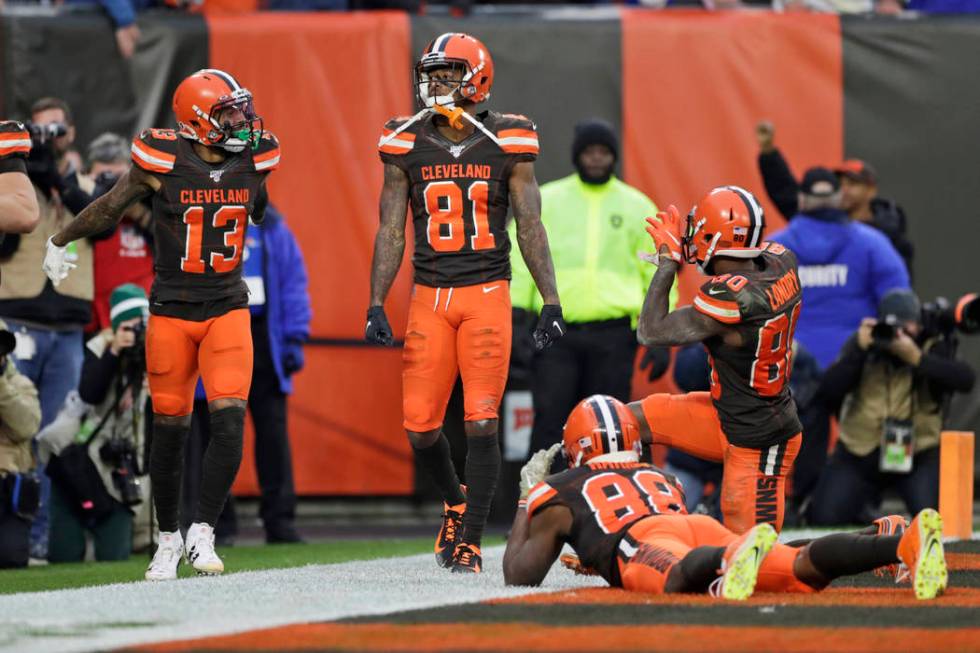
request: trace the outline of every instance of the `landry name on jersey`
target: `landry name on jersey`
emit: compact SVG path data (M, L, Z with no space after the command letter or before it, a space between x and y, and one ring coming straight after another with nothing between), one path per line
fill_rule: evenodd
M153 196L152 205L155 242L154 281L151 293L151 312L179 317L202 316L191 305L207 303L214 306L218 314L227 310L248 306L247 287L242 278L242 257L245 234L264 177L278 166L280 155L278 140L269 132L265 132L256 149L246 148L242 153L228 153L226 159L218 164L207 163L197 156L190 141L169 130L152 129L143 132L132 144L132 157L135 164L161 181L161 189Z
M735 347L725 344L721 337L713 337L705 342L711 358L711 389L713 402L719 416L724 433L733 445L749 447L764 447L779 443L803 430L788 384L792 360L792 341L802 303L796 256L791 251L776 243L765 243L763 253L755 260L760 264L757 270L714 277L701 287L693 302L695 309L736 329L741 336L742 346Z
M568 542L578 554L583 565L595 569L611 586L621 586L615 555L621 540L631 526L641 519L661 514L686 514L684 495L674 477L651 465L643 463L591 463L551 476L534 487L528 495L527 511L529 520L549 506L563 505L573 513L573 523Z
M432 287L463 286L510 278L510 244L506 229L506 221L509 208L509 177L515 162L535 160L538 153L538 141L534 124L522 116L485 112L477 116L484 126L497 137L499 145L478 129L461 143L453 143L439 133L431 115L413 124L389 141L383 139L404 124L406 119L393 119L386 124L380 146L380 156L384 163L398 166L408 175L411 185L410 198L415 234L414 266L416 283Z

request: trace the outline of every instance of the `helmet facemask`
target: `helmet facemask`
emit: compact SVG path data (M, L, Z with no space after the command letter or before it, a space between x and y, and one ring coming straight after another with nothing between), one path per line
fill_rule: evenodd
M232 153L242 152L248 147L257 148L263 132L263 121L255 112L251 93L246 89L238 89L229 96L220 100L206 112L195 105L194 110L206 128L206 141L197 139L204 144L216 146ZM219 121L220 114L230 109L236 109L241 113L242 119L234 123Z
M430 54L425 56L416 66L415 75L415 82L417 99L421 107L433 108L437 106L452 110L456 108L457 103L466 101L476 93L476 88L469 83L473 76L478 70L470 70L466 61L461 59L449 59L442 57L437 57ZM460 79L432 79L432 73L443 69L453 69L461 72ZM430 95L430 87L434 83L451 88L450 95Z

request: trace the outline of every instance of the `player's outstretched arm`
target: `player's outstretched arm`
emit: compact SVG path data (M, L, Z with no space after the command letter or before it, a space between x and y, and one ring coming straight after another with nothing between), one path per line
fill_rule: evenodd
M556 305L560 303L556 285L554 269L546 231L541 220L541 200L540 191L534 173L533 162L519 162L514 165L509 181L510 200L517 225L517 240L522 255L541 295L545 305Z
M698 312L689 306L669 312L669 295L679 263L661 254L660 264L649 287L637 325L637 335L639 343L648 346L666 346L683 345L702 341L709 337L724 334L728 329L725 325L704 314Z
M380 225L376 236L372 263L370 301L370 307L382 306L396 276L403 257L405 246L405 224L408 205L409 179L406 173L399 167L391 164L384 164L384 180L380 200Z
M128 207L135 202L151 195L160 188L160 181L138 167L134 166L120 178L110 191L94 201L87 207L70 223L50 239L56 247L64 247L71 242L103 231L117 224Z
M538 586L542 582L561 551L565 536L570 531L572 519L571 512L563 506L549 506L535 513L533 521L529 519L525 507L519 507L509 535L503 561L504 576L506 585Z

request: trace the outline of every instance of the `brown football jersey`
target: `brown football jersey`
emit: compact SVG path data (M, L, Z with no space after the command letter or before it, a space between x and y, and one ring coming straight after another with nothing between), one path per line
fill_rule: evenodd
M641 519L661 514L687 514L683 493L674 477L651 465L644 463L590 463L553 475L535 486L528 495L527 512L530 519L549 506L563 505L573 513L573 523L568 542L576 552L584 566L594 569L612 586L621 585L615 557L619 542L631 526Z
M406 122L407 118L396 118L386 124L379 146L381 161L401 168L410 179L410 202L414 225L415 245L413 258L415 282L430 287L464 286L510 278L510 244L506 228L509 205L509 179L514 163L535 160L538 153L538 141L534 123L522 116L484 112L476 117L494 135L496 142L478 129L460 143L454 143L439 134L432 114L414 123L391 139L385 139Z
M229 153L225 160L216 164L205 162L194 151L191 142L170 130L151 129L143 132L133 143L132 158L135 164L161 181L161 188L152 198L155 279L151 290L150 311L155 314L198 320L214 317L232 309L248 306L248 289L242 277L242 255L246 230L265 176L278 167L280 154L278 141L272 133L266 131L255 149L248 148L240 153Z
M741 336L742 344L736 347L726 344L720 336L704 341L711 358L711 394L725 435L733 445L757 448L772 446L800 433L802 428L788 383L791 366L793 336L802 304L796 257L791 251L777 243L763 243L764 251L757 259L757 270L713 277L701 287L694 300L695 309L736 329Z

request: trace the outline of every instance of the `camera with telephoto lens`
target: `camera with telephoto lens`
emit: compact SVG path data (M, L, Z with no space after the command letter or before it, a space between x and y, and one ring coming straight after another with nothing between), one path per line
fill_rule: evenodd
M99 449L99 453L102 460L112 467L112 476L113 482L120 495L121 502L127 506L133 506L142 502L141 484L135 446L131 439L114 437L105 442Z
M959 298L954 304L944 297L938 297L934 300L923 305L922 312L922 322L925 333L931 336L949 337L957 331L964 334L972 334L980 332L980 302L977 293L970 293Z
M44 145L52 141L56 138L66 135L68 132L67 124L59 123L38 124L29 122L24 124L31 136L34 146L39 146Z
M883 320L876 322L872 328L871 332L872 344L879 346L886 346L892 342L897 336L897 320L895 316L889 315Z
M146 368L145 342L146 336L146 326L144 322L140 321L131 326L121 327L132 331L134 335L134 342L132 346L122 349L120 353L120 364L125 384L138 388L142 383Z

